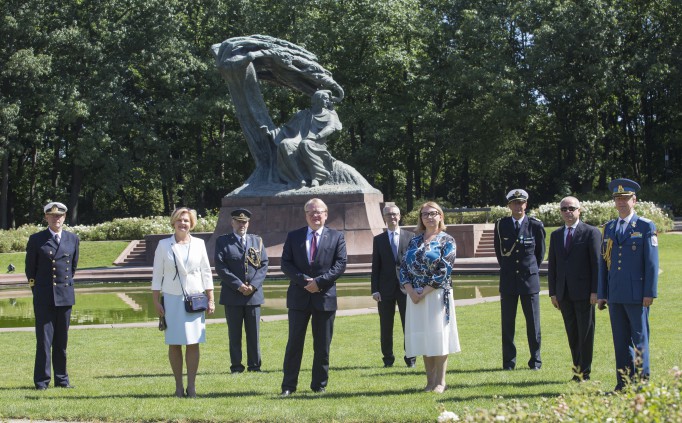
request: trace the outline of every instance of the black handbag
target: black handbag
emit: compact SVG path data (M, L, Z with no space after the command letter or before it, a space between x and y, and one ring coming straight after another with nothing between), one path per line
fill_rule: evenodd
M186 312L190 313L203 312L208 309L208 297L203 293L197 293L195 294L185 294L184 304Z

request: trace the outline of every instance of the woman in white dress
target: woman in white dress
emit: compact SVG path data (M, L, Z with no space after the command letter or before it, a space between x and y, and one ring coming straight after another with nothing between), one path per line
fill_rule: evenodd
M418 235L411 240L402 262L400 270L400 282L412 301L407 301L405 329L406 356L423 355L427 379L425 391L441 393L447 388L445 380L448 354L460 351L452 289L451 274L456 255L456 244L454 238L445 232L442 209L436 202L426 202L420 208L419 222L417 228Z
M175 234L160 241L155 252L152 282L153 301L159 315L166 319L165 342L169 347L168 354L176 385L175 393L176 397L196 397L195 381L199 362L199 344L205 342L205 316L203 312L189 313L185 311L183 289L186 294L205 292L209 301L207 312L211 315L215 309L212 275L204 240L190 236L190 230L195 227L197 218L195 211L187 208L178 208L172 213L170 221ZM182 345L185 345L185 359L187 370L187 389L183 385L183 354ZM161 298L163 292L163 304Z

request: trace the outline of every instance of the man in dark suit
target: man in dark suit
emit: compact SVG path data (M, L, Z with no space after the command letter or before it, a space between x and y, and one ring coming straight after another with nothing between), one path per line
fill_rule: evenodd
M414 237L413 233L400 228L398 224L400 220L400 209L394 205L390 205L383 208L383 218L387 226L387 231L374 237L373 244L371 283L372 298L377 302L380 321L380 336L384 367L392 367L395 360L393 352L393 336L395 309L397 304L404 334L405 323L406 295L401 289L397 275L401 260L406 250L410 240ZM415 357L403 357L408 367L415 367Z
M615 353L617 384L614 391L621 391L627 383L648 380L650 373L650 359L649 340L650 334L649 317L650 309L657 295L657 286L659 265L658 242L655 224L649 219L639 216L635 213L636 193L641 189L637 182L623 178L612 180L609 185L619 217L605 224L601 248L598 289L598 307L601 311L608 305Z
M284 244L281 261L281 269L290 280L287 296L289 335L284 360L283 369L282 396L286 397L296 391L308 323L312 318L313 349L314 353L312 372L311 389L315 392L324 392L328 383L329 353L333 330L333 325L337 307L337 299L335 282L345 271L347 258L345 240L342 232L324 226L328 215L328 208L322 200L314 198L305 203L304 208L307 226L289 233Z
M598 229L580 221L580 204L577 198L569 196L562 199L560 206L561 216L566 225L552 232L550 239L548 266L549 293L552 304L561 311L564 322L572 357L574 374L573 380L578 382L590 379L595 329L595 305L597 301L597 295L599 260L599 251L601 240L601 235Z
M514 189L507 194L508 207L512 210L512 216L502 218L496 222L494 234L495 251L500 268L500 282L499 286L501 306L503 362L503 370L514 370L516 363L516 348L514 343L516 314L519 300L525 317L530 355L528 366L533 370L539 370L542 364L540 352L541 342L539 293L540 289L539 276L539 266L545 255L545 232L542 222L525 214L527 204L528 194L524 189Z
M76 235L62 229L68 207L58 202L50 202L44 208L48 228L30 236L26 248L25 273L33 294L36 340L36 353L34 369L34 384L36 389L43 390L48 388L51 378L51 366L54 370L54 386L64 388L72 388L67 371L67 358L66 354L71 311L75 298L73 277L77 267L79 248L79 240Z
M230 347L231 373L241 373L245 370L242 361L242 325L246 334L247 356L247 371L259 372L261 367L261 356L259 344L259 330L261 311L260 306L265 302L262 287L268 268L268 257L261 238L257 235L247 234L251 212L245 209L237 209L231 212L233 232L217 238L214 259L216 272L221 280L220 304L224 305Z

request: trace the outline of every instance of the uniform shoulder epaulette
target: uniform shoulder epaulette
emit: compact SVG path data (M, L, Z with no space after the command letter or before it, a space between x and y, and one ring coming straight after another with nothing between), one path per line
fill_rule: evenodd
M537 222L541 224L542 226L543 224L543 222L539 219L535 217L531 216L529 216L529 220Z
M654 222L650 219L643 217L638 216L638 220L640 220L646 223L652 223Z

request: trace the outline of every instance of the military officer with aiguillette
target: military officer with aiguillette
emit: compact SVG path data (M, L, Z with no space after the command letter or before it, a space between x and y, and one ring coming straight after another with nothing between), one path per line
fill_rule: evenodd
M229 347L231 363L230 369L232 374L242 373L245 369L242 363L242 325L246 335L247 357L247 372L261 372L261 355L259 343L259 330L261 311L260 306L264 303L263 284L268 270L268 258L261 237L247 232L252 214L249 210L241 208L231 211L233 232L219 237L216 242L214 261L216 272L221 280L220 304L225 305L225 313L228 327Z
M650 307L657 296L658 266L658 243L655 224L650 220L636 215L634 208L637 200L636 195L641 186L632 180L622 178L611 181L609 185L619 217L606 223L604 229L601 249L602 257L600 261L598 288L598 308L602 310L608 306L611 323L616 362L617 384L614 391L621 391L630 380L648 380L650 372L649 355L649 317Z
M30 236L26 248L25 273L33 295L36 341L36 353L34 369L34 384L36 389L43 390L48 388L51 378L51 367L54 371L54 386L64 388L72 388L67 371L67 346L71 312L75 300L74 283L73 279L77 266L79 251L79 240L76 235L63 229L67 207L61 202L51 202L44 206L45 219L49 228Z
M516 347L514 343L516 314L519 300L525 317L530 355L528 365L531 370L539 370L542 364L540 351L541 343L539 292L539 267L545 255L545 230L540 220L526 215L528 193L522 189L513 189L505 196L513 216L502 218L495 223L494 242L496 255L500 268L500 282L499 286L501 307L503 370L513 370L516 365Z

